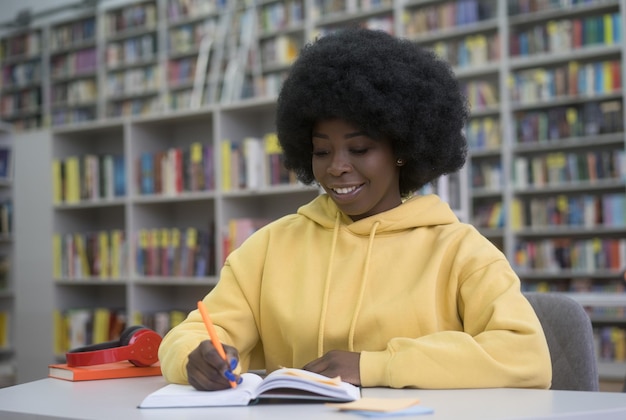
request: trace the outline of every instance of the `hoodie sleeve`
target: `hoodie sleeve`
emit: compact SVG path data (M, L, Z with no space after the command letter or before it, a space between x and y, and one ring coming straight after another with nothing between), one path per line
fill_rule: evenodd
M222 343L234 346L239 352L241 370L247 370L259 342L259 335L257 327L258 311L257 307L258 283L251 280L259 277L255 268L259 266L263 252L252 253L243 251L241 248L231 253L221 271L219 282L203 300L208 309ZM183 322L170 330L163 339L159 349L159 357L163 375L169 383L188 383L186 368L188 356L201 342L210 338L198 309L191 311ZM245 281L249 287L244 290L240 285ZM259 258L252 258L255 254Z
M457 295L457 311L463 325L463 331L442 331L416 338L395 338L389 341L384 351L362 351L360 362L361 381L363 386L370 387L376 386L429 388L433 389L456 388L516 387L527 388L550 388L552 374L550 355L541 325L529 303L520 291L518 278L505 260L499 260L475 271L459 284Z

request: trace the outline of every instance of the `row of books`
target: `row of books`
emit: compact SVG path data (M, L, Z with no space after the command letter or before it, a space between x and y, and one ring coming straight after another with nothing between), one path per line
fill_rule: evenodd
M616 180L626 180L626 151L622 149L608 149L604 150L592 150L585 152L556 152L532 157L518 156L514 158L514 187L521 189L530 186L538 187L551 186L556 186L568 183L576 183L581 181Z
M13 212L13 204L12 200L8 200L4 199L6 200L0 201L0 235L11 235L13 232L13 221L14 217Z
M487 228L494 229L503 228L505 224L505 215L503 209L502 202L498 200L494 202L477 204L474 206L472 220L473 225L479 228Z
M11 278L10 274L12 269L11 260L9 256L5 255L0 255L0 291L5 291L10 290L11 284L10 285Z
M475 160L471 162L471 169L470 176L472 188L481 189L486 189L494 191L498 191L502 188L504 181L501 163L499 160L495 161L489 161L483 160L477 161Z
M167 66L168 71L167 74L168 86L173 89L180 88L191 88L194 78L196 70L196 64L197 60L196 57L186 57L176 60L169 60Z
M264 74L259 77L256 77L254 81L254 86L253 88L255 96L262 97L277 97L284 81L288 73L288 68L283 71L275 72Z
M495 1L468 0L458 0L460 1L442 3L438 2L434 2L426 6L407 11L405 15L405 33L408 35L415 35L434 31L450 29L458 26L476 23L480 21L495 18L497 11L497 5Z
M143 3L145 4L130 5L106 14L104 25L105 34L108 36L114 36L126 31L140 29L156 27L157 23L157 11L156 4L152 3Z
M0 349L7 349L11 346L10 333L10 328L11 312L7 310L2 309L0 312Z
M78 278L119 279L127 274L127 257L128 253L126 236L125 231L118 229L107 231L102 231L69 233L55 233L52 240L53 248L53 276L57 279L67 278L71 279Z
M86 108L57 109L52 110L51 123L53 126L57 126L77 123L79 122L92 121L96 119L96 108L88 104Z
M154 94L158 94L158 90L161 82L161 75L160 66L155 65L142 68L135 68L120 72L113 73L108 75L105 90L106 97L113 100L117 97L125 97L131 95L141 94L154 92Z
M211 0L207 1L199 0L169 0L167 7L167 18L169 22L173 22L190 19L198 17L202 17L220 12L226 9L228 5L228 0Z
M215 171L212 145L194 141L187 149L175 148L154 152L144 152L136 161L137 173L137 187L140 194L154 194L173 195L188 191L206 191L215 189Z
M97 52L96 48L88 48L62 55L57 55L51 59L50 68L52 79L66 78L84 74L93 73L97 70L98 64Z
M270 33L300 25L304 22L304 4L303 0L285 0L285 1L266 4L261 7L259 14L259 24L258 28L260 33Z
M183 110L191 108L192 92L190 85L185 89L183 87L183 82L181 81L170 86L170 89L183 88L184 90L179 90L171 91L169 95L168 108L174 110Z
M42 96L41 89L37 86L32 88L24 89L19 92L2 95L0 106L0 114L7 117L15 116L19 114L35 113L40 112L41 108Z
M447 175L425 185L415 193L419 195L436 194L444 201L449 204L450 208L454 210L458 210L463 208L461 200L461 183L463 182L460 178L461 176L459 172L455 172L455 173Z
M206 36L211 39L215 39L217 32L217 20L214 16L197 22L189 23L169 29L167 40L167 51L174 55L178 54L193 53L197 52L202 39Z
M626 362L626 329L622 327L618 327L614 326L610 327L598 327L594 328L594 338L597 358L601 361L608 362Z
M234 250L241 246L246 239L259 229L267 224L272 220L264 218L235 218L229 220L227 228L223 235L222 240L223 255L226 257Z
M536 228L543 228L557 226L578 226L591 228L599 226L610 227L626 227L626 194L618 193L595 195L586 194L580 195L561 195L545 197L533 197L524 205L522 225Z
M184 229L176 228L162 228L140 229L137 233L135 240L135 273L140 276L195 277L204 277L215 274L216 270L215 261L215 244L214 233L210 230L203 230L193 227Z
M96 20L94 16L69 23L57 26L52 29L50 33L49 44L50 48L53 52L65 49L91 41L95 41L96 35Z
M256 189L281 184L296 183L295 175L283 167L284 157L275 133L268 133L263 138L253 137L247 137L239 141L232 141L228 139L221 140L222 188L225 191L240 189Z
M163 109L163 99L156 96L152 96L147 98L128 98L123 96L121 97L109 98L110 102L107 103L105 113L106 117L113 118L136 115L147 115L162 111Z
M2 86L4 90L8 89L24 87L38 83L41 81L41 62L37 60L30 61L2 66Z
M41 114L36 107L35 112L26 112L13 111L5 116L10 119L19 116L19 119L11 120L12 127L14 131L18 132L26 130L36 129L41 127L42 122L42 118ZM0 102L0 114L3 114L3 106Z
M30 32L24 32L4 38L0 41L0 60L4 60L12 58L34 57L39 55L42 49L41 36L41 31L32 31Z
M319 17L339 13L345 13L347 10L347 0L315 0L313 12L315 17Z
M112 42L107 44L106 51L106 64L108 69L114 69L122 66L131 65L152 60L157 56L156 39L156 34L147 34L137 37L131 38L118 42Z
M436 54L454 67L463 68L481 66L490 63L497 62L500 58L500 37L498 33L494 32L495 33L470 35L459 39L454 39L436 42L430 47Z
M524 292L543 292L541 293L556 292L585 293L595 293L620 294L626 292L626 283L620 279L594 279L583 276L578 277L574 276L570 278L532 281L529 280L522 283L522 288ZM597 315L603 315L602 309L607 308L609 309L605 314L613 312L618 308L610 307L605 307L594 306L585 308L589 314L593 313ZM621 273L616 273L616 277L621 277ZM622 307L621 310L626 310L626 307Z
M517 242L514 256L514 265L517 269L536 270L548 273L557 273L564 269L586 273L601 270L623 270L626 265L626 239L602 238L582 239L562 238L531 241L524 240Z
M580 18L554 20L512 33L510 37L510 55L515 56L526 56L544 53L560 53L593 45L615 45L621 42L622 25L620 13L618 12Z
M587 63L579 63L575 61L553 68L535 68L516 72L511 76L510 83L511 98L516 103L525 104L554 99L567 96L584 95L591 96L616 92L620 90L622 85L621 74L621 64L619 60L606 60Z
M575 7L579 7L582 9L587 5L595 5L599 3L614 3L614 0L508 0L508 12L510 16L522 15L523 14L554 10L565 8L571 9Z
M55 310L53 314L53 329L54 353L60 357L64 357L66 352L73 349L90 345L119 340L121 334L127 326L127 315L123 309L97 307L95 308L75 308L63 310Z
M472 111L478 111L483 109L496 107L499 103L499 90L495 82L484 80L473 80L461 83L461 87L464 94L468 101Z
M181 310L175 309L168 311L146 312L138 312L133 315L133 325L142 325L151 329L163 337L174 327L183 321L192 308L188 310Z
M498 150L501 146L501 128L499 118L489 117L477 117L471 119L467 125L465 132L470 151L493 150Z
M525 144L540 143L553 140L610 133L618 133L624 130L623 110L621 98L620 100L595 101L571 106L558 106L543 110L520 111L516 112L513 120L516 142Z
M80 156L70 156L63 159L54 159L52 163L53 204L70 203L75 203L88 200L108 199L126 196L126 185L125 160L123 155L105 154L98 155L92 154L87 154Z
M262 66L271 66L290 65L297 57L303 42L302 38L300 36L288 35L282 35L266 39L261 42L261 50Z
M62 106L75 106L86 105L95 107L97 98L97 86L95 80L89 79L78 80L70 81L62 84L58 84L51 87L51 104L53 107Z
M13 149L10 147L0 146L0 180L6 181L7 180L12 180L14 172L13 163Z

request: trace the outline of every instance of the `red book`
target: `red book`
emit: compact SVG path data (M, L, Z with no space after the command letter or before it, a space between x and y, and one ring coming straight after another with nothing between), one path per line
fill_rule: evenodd
M581 48L583 44L583 30L582 23L581 19L573 19L572 24L572 47L575 49Z
M135 366L128 361L123 361L89 366L70 367L66 363L60 364L49 364L49 370L48 377L72 381L79 381L126 378L153 376L160 376L161 372L160 363L154 365L145 367L139 367Z

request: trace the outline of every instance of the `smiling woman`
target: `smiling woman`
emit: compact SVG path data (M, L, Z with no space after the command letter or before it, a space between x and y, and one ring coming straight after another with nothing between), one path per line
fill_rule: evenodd
M228 256L217 285L202 301L210 313L228 359L220 358L208 339L197 310L165 336L159 352L163 374L170 382L189 383L201 390L225 389L243 370L256 369L301 368L365 387L467 388L492 387L549 388L551 379L551 363L545 336L530 304L520 292L520 282L503 254L473 227L460 222L445 202L435 195L415 196L415 190L445 174L459 170L465 162L467 145L462 131L469 112L453 73L446 63L409 41L368 29L347 29L323 37L304 47L283 85L277 104L277 132L287 164L305 184L319 183L326 192L298 210L262 228Z

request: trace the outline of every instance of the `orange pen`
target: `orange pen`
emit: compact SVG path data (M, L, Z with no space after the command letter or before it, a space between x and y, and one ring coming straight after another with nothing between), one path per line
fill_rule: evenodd
M202 302L203 301L198 301L197 306L210 337L212 343L216 349L219 355L227 362L228 362L224 349L220 341L211 319L209 314ZM230 381L231 387L234 388L237 386L235 381Z

